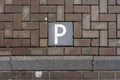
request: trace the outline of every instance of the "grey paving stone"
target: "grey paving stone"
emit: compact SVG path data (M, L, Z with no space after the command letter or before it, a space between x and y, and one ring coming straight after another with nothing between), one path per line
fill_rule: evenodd
M11 70L10 59L9 57L0 57L0 68L1 72L3 70Z
M91 63L92 57L90 56L91 57L87 57L77 56L79 57L75 56L68 56L70 57L66 56L67 57L63 56L65 57L61 56L55 56L53 57L47 56L45 57L12 57L12 69L15 70L92 70L92 66Z
M111 70L109 71L116 70L120 70L120 57L118 56L96 56L95 58L94 56L93 66L93 70Z

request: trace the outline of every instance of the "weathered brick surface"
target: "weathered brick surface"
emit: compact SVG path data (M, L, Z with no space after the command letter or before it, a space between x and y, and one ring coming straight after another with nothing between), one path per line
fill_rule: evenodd
M120 55L120 0L0 0L0 55L3 56L82 56L115 56ZM45 80L62 79L83 79L81 80L90 79L100 79L98 80L107 79L120 79L120 72L98 72L86 72L82 71L68 72L45 72L43 73L43 77L37 79L34 74L36 73L31 71L32 72L0 72L0 78L1 80L10 78L10 77L14 79L14 80L21 79L30 79L33 77L34 80L45 79ZM48 44L48 23L51 22L72 22L73 24L73 46L55 47L49 47ZM12 77L10 76L15 75L16 77ZM8 76L2 76L6 74Z

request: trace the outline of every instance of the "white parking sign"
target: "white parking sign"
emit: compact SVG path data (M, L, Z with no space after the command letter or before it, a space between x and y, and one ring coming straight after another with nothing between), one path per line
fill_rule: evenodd
M72 46L73 44L73 23L71 22L50 22L49 25L49 30L48 28L49 33L49 37L48 42L49 42L49 46Z

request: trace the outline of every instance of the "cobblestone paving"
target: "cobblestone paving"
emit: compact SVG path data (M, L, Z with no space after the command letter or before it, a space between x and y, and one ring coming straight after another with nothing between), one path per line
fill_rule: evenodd
M110 80L120 80L120 72L117 70L120 70L119 66L120 60L119 56L120 54L120 0L0 0L0 57L0 80L56 80ZM52 47L48 46L48 22L73 22L73 46L69 46L59 47L52 46ZM31 65L32 58L33 60L32 56L38 56L41 60L40 56L52 56L57 60L52 63L51 59L47 63L51 63L53 67L56 67L52 64L57 64L56 71L43 71L37 73L41 76L36 79L36 72L34 71L37 65L37 70L38 68L45 65L41 64L35 65L36 62L33 61ZM65 65L69 64L72 68L70 68L72 71L61 71L58 69L62 68L58 65L62 64L57 58L60 56L77 56L72 58L73 62L76 60L76 57L79 56L78 63L79 66L77 64L77 62L73 63L68 60L65 59L61 62L67 61ZM83 58L79 57L81 56L88 57L92 57L88 62L84 61L82 63ZM82 71L75 71L77 67L81 70ZM11 58L17 55L18 59ZM31 58L25 58L24 56L31 57ZM86 68L92 66L88 70ZM26 70L24 71L22 71L24 67ZM28 64L26 66L21 64ZM22 60L23 58L28 61ZM47 70L53 70L52 68ZM65 70L70 70L68 68ZM17 70L13 72L12 70ZM45 61L46 59L42 59ZM75 67L72 66L78 66ZM25 71L27 70L31 71Z

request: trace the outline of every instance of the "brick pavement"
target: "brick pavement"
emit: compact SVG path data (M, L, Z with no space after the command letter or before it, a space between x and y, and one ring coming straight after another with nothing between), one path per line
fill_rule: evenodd
M120 0L0 0L0 56L99 56L119 56L120 54ZM48 45L48 23L51 22L72 22L74 26L74 30L72 31L74 32L73 37L74 41L73 42L73 46L55 47L56 46L50 47ZM68 78L75 79L100 79L98 80L105 79L112 79L119 80L120 76L119 78L120 73L116 71L112 71L104 72L105 71L87 72L82 71L78 72L68 72L70 76L71 74L74 75L64 79L70 79ZM49 72L49 79L53 80L54 79L58 79L60 74L67 74L64 72L58 72L58 75L53 72ZM22 79L22 72L18 71L18 76L20 72L20 78ZM97 69L101 69L102 65L100 68L99 66L95 68ZM8 71L4 73L6 74L10 75ZM0 76L1 80L4 79L3 76ZM82 74L82 77L81 77L77 75ZM4 75L1 71L0 75ZM13 79L18 80L14 76ZM31 72L30 73L30 75L34 75ZM107 67L108 66L110 65L106 63ZM6 79L10 79L11 76ZM23 77L25 80L26 80L26 77ZM57 76L52 76L52 75L56 75ZM118 70L118 67L114 67L117 68ZM118 62L119 64L119 59Z

